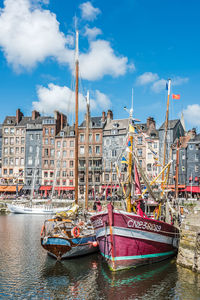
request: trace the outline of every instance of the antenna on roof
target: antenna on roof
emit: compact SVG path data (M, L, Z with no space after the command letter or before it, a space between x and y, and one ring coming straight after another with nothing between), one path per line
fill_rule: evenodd
M127 109L126 105L124 108L125 112L126 110L129 114L129 118L133 121L140 122L140 120L138 119L133 118L133 87L132 89L132 104L130 105L132 105L130 109Z

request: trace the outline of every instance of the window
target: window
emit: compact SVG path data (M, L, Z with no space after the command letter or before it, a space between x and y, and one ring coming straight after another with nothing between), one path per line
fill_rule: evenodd
M57 171L56 173L56 177L60 177L60 171Z
M51 170L50 175L51 179L52 178L54 174Z
M72 186L73 186L73 180L69 180L69 185Z
M112 150L112 157L116 157L117 155L117 151L116 150Z
M70 147L74 147L74 141L70 141Z
M24 154L24 147L21 147L21 154Z
M51 128L51 135L54 135L54 128Z
M8 157L5 157L3 163L5 164L3 165L8 165Z
M32 153L33 151L33 147L31 145L29 148L29 152Z
M45 143L47 146L48 142L48 138L45 138Z
M84 152L84 146L80 146L80 154L82 154L83 156Z
M65 171L63 171L62 174L63 177L66 177L67 176L67 172Z
M19 135L20 134L20 130L18 129L16 129L16 135Z
M66 141L63 141L63 147L66 147L67 145Z
M59 158L60 158L60 151L57 151L56 153L56 157Z
M89 142L92 142L92 134L89 134Z
M57 147L60 148L61 146L61 142L59 141L57 141Z
M142 149L138 149L137 152L138 152L138 156L141 157L142 155Z
M89 146L89 154L92 154L92 146Z
M71 177L75 176L74 175L73 171L71 170L70 169L69 176Z
M74 150L70 150L70 157L74 157Z
M54 145L54 139L52 137L50 140L51 145Z
M53 166L54 166L54 160L50 160L50 165ZM48 165L48 160L47 163Z
M199 166L197 165L195 165L195 172L198 172L199 170Z
M48 128L45 128L45 135L48 135L49 133L49 132Z
M193 145L190 144L189 146L189 150L193 150Z
M44 177L48 177L48 172L44 172Z
M39 140L40 140L40 134L36 134L36 139Z
M13 155L14 153L14 147L10 147L10 155Z
M84 160L80 160L79 163L80 167L84 167L85 165L85 161Z
M4 138L4 144L8 144L8 138Z
M3 172L4 175L7 175L7 169L4 169Z
M95 175L95 180L96 182L100 182L100 176L98 174L96 177Z
M142 144L142 137L138 137L137 140L138 144Z
M66 157L67 155L67 151L65 149L63 152L63 157Z
M24 166L24 158L21 158L21 166Z
M44 149L44 155L47 156L48 156L49 151L48 147L47 149Z
M96 154L100 154L100 146L96 146L95 149Z
M74 167L74 161L70 161L70 168Z
M28 160L28 165L32 165L33 164L33 160L32 157L29 157Z
M74 136L75 134L75 132L74 131L70 131L70 136Z
M23 137L21 137L21 144L24 144L25 140L25 138Z
M46 165L48 165L48 160L44 160L44 165L48 166Z
M8 147L5 147L4 150L4 154L8 154Z
M84 142L84 134L80 134L80 142Z
M30 134L30 140L33 140L33 134Z
M19 144L19 137L16 137L16 144Z
M50 149L50 156L54 156L54 149Z
M113 181L116 181L117 177L116 173L115 175L114 173L112 176Z
M14 137L11 137L10 140L10 144L12 144L13 146L14 142Z
M198 161L199 160L199 156L197 152L195 155L195 160Z
M96 142L99 142L100 140L100 134L96 134Z
M10 133L9 132L8 128L4 128L4 133L6 134Z
M152 153L148 153L148 159L152 159Z
M10 165L14 165L14 158L10 158Z
M157 149L157 143L154 143L154 149Z
M19 154L19 147L16 147L15 149L15 153L18 154Z
M109 174L105 174L105 181L109 181Z
M185 153L183 153L182 156L182 160L185 160Z
M67 166L67 162L65 161L63 161L63 168L66 168Z
M13 169L9 169L9 175L12 175L13 173Z
M63 186L66 186L66 180L63 180L62 182Z
M147 171L151 171L151 164L147 164Z

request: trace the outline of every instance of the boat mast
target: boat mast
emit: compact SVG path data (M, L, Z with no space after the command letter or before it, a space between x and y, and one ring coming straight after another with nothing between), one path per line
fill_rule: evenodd
M132 177L132 159L133 143L133 133L130 133L129 131L129 140L131 144L129 148L128 165L129 182L131 185ZM127 200L127 211L130 212L131 212L131 189L128 197ZM132 90L132 106L130 110L129 124L131 121L132 123L133 113L133 88Z
M179 169L179 148L180 150L179 145L179 138L177 141L176 159L176 166L175 181L175 194L177 200L178 198L178 185Z
M167 134L168 126L169 110L169 103L170 93L171 83L171 79L169 79L168 82L168 94L167 105L166 116L165 125L164 140L164 144L163 161L163 168L165 167L166 159L166 150ZM163 190L164 188L164 177L165 175L163 171L162 176L162 182L161 186Z
M75 60L75 74L76 78L75 95L75 203L78 204L78 94L79 84L78 80L79 74L79 66L78 51L79 53L78 46L78 38L79 34L77 29L76 32L76 41Z
M86 121L86 139L85 156L85 181L86 185L85 190L85 209L88 210L88 187L89 179L88 181L89 173L89 125L90 115L89 98L89 90L87 93L87 99L86 97L87 103Z

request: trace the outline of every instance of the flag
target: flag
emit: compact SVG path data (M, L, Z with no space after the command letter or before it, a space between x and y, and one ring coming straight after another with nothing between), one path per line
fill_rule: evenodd
M168 92L168 83L166 83L166 89Z
M180 94L172 94L172 99L180 100Z
M129 126L129 132L132 133L137 133L138 135L138 133L135 127L133 127L130 123Z
M127 146L130 147L131 147L131 143L130 139L128 139Z
M128 166L127 158L126 160L125 156L122 156L121 163L127 164Z

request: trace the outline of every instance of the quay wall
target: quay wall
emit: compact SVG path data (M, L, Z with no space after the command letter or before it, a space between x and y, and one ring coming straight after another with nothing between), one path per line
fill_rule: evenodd
M178 255L177 260L177 264L186 268L190 269L195 272L200 273L200 203L198 203L193 209L186 217L183 221L181 225L180 236L180 241Z

